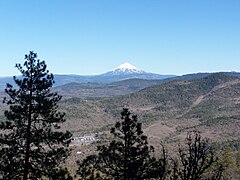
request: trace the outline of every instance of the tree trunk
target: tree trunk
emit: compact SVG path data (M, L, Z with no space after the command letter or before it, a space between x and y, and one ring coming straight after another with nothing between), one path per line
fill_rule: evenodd
M30 83L30 87L31 87L30 91L29 100L30 104L29 102L29 107L27 127L27 131L26 148L25 160L24 171L24 175L23 180L27 180L28 179L29 169L29 164L30 152L31 130L32 113L32 83L33 85L32 78L32 73L31 71ZM31 70L32 72L32 68L31 66Z

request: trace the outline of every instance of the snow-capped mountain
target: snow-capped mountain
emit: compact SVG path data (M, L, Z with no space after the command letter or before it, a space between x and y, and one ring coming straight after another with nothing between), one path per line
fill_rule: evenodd
M100 82L114 82L129 79L134 79L132 78L139 79L162 79L166 78L173 77L172 75L161 75L152 73L148 73L144 71L139 69L133 65L129 63L124 63L119 66L111 71L108 72L97 76L94 78L99 80L97 81Z
M139 69L133 65L129 63L125 63L120 65L119 66L111 71L108 72L101 75L99 76L116 76L114 77L119 76L130 76L142 74L146 73L144 71Z
M122 73L127 74L131 74L136 73L140 74L141 73L145 73L145 72L141 70L129 63L125 63L123 64L122 64L116 68L112 71L111 71L112 73L117 75L118 74L124 74Z

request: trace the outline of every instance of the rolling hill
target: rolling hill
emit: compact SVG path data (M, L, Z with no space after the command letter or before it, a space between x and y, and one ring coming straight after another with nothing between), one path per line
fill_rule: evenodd
M130 93L137 92L147 87L162 83L162 81L160 80L155 80L135 79L127 79L129 80L118 81L120 82L108 83L71 83L60 86L55 87L53 91L56 91L63 96L64 100L65 99L76 97L84 98L99 97L108 97L121 95L125 95Z
M204 136L212 138L214 142L231 141L239 141L240 137L240 110L240 78L234 76L230 76L223 73L211 74L203 78L188 80L175 80L149 87L138 92L125 95L111 97L87 99L77 98L64 99L60 104L61 110L67 112L65 118L69 120L65 123L65 128L69 129L76 134L90 132L103 131L108 129L116 120L120 120L120 113L123 107L128 107L133 114L137 114L139 119L143 124L146 132L154 144L164 139L170 143L177 141L185 136L186 132L190 130L198 130L202 132Z
M60 86L54 87L54 91L56 91L61 94L62 94L64 99L69 98L78 97L82 98L103 97L108 97L120 95L124 95L137 92L143 89L154 85L166 83L175 80L191 80L196 79L203 78L210 75L212 73L198 73L194 74L190 74L168 78L162 79L155 79L151 80L147 79L142 79L136 78L119 81L110 83L75 83L77 82L65 84ZM225 72L222 74L224 74L232 76L240 77L240 73L229 73Z

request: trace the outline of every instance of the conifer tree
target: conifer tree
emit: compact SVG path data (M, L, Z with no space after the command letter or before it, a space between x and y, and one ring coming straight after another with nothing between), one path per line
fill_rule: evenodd
M9 110L5 111L6 120L0 124L0 179L30 179L45 178L52 179L56 176L65 176L68 172L58 166L62 163L69 153L68 146L71 140L71 132L61 132L59 125L65 121L64 116L65 114L57 110L57 104L62 98L56 93L52 93L50 90L54 82L54 78L52 74L50 74L44 61L37 60L37 54L31 51L28 55L25 55L25 61L23 66L20 64L16 64L16 68L21 72L22 76L18 78L14 76L15 86L7 84L5 91L9 97L3 100L9 106ZM67 177L71 180L70 176Z
M114 128L111 129L111 133L115 139L110 142L111 143L106 145L102 145L98 147L98 154L87 157L82 163L79 163L79 168L78 173L82 178L87 179L95 178L101 179L101 177L105 179L122 179L126 180L133 179L142 179L151 177L154 167L152 166L156 165L156 159L151 157L150 154L154 151L153 147L148 145L147 137L143 133L141 124L137 120L137 116L131 115L128 109L123 109L123 112L121 113L122 117L121 116L122 121L116 123Z

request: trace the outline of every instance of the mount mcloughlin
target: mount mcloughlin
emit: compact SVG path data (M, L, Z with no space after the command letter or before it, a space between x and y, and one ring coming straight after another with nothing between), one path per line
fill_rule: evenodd
M174 75L163 75L145 72L145 71L139 69L132 65L128 63L125 63L111 71L98 75L87 76L75 75L55 75L55 79L56 83L55 86L57 86L65 84L74 82L79 83L89 83L87 82L94 83L110 83L124 80L136 78L139 79L146 79L150 80L155 79L163 79L167 78L174 77Z
M125 63L111 71L107 72L103 74L97 75L62 75L56 74L54 75L55 79L55 85L53 86L59 86L70 83L89 83L87 82L94 83L110 83L124 80L136 78L139 79L145 79L150 80L155 79L163 79L167 78L174 77L174 75L163 75L145 72L145 71L139 69L132 65L128 63ZM4 77L0 78L0 88L4 88L6 87L6 83L14 84L13 82L13 78L11 77Z

